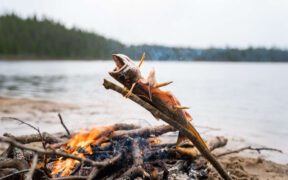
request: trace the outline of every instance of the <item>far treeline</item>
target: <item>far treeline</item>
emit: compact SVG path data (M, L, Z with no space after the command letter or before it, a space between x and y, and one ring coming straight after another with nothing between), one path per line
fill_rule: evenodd
M100 35L75 28L69 29L59 23L53 21L46 18L39 20L36 16L25 19L23 19L14 14L0 15L0 59L103 59L111 59L111 53L123 53L134 59L139 59L144 51L146 54L146 59L155 60L179 60L218 61L250 61L273 62L288 62L288 51L275 48L250 48L246 49L226 48L225 49L215 48L202 49L188 48L169 47L154 45L148 45L128 46L120 42Z

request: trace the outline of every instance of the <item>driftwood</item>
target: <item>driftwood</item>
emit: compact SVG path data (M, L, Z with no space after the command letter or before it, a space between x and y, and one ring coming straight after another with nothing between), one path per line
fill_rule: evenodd
M191 140L191 141L197 148L201 153L212 165L218 172L221 176L223 179L230 180L231 178L216 159L208 150L204 148L198 139L183 126L181 124L177 123L177 119L174 120L169 117L161 112L150 104L146 102L137 96L133 94L128 98L130 99L143 107L157 117L158 117L166 122L182 133L188 138ZM128 91L124 89L105 79L103 84L106 89L111 89L123 95L124 97L128 92Z

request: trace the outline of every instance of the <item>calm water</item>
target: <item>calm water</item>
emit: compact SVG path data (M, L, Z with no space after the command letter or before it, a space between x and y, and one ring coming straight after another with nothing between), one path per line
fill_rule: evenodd
M145 62L141 68L146 77L151 68L155 67L157 80L161 82L173 80L173 84L165 88L170 90L176 95L183 105L191 107L189 111L194 119L193 123L201 129L202 133L218 135L226 135L240 141L243 140L249 144L268 146L278 148L288 152L288 64L276 63L227 63L193 62ZM79 105L88 104L98 106L96 119L92 120L94 124L102 124L108 121L110 122L134 119L150 124L160 124L151 115L141 108L113 92L105 90L102 85L103 78L110 78L107 72L114 68L114 62L65 61L25 62L5 62L0 62L0 96L26 97L31 98L46 99L54 101L66 102ZM91 121L84 119L77 120L91 125ZM216 131L203 128L205 126L212 127L220 130ZM79 124L73 124L79 128Z

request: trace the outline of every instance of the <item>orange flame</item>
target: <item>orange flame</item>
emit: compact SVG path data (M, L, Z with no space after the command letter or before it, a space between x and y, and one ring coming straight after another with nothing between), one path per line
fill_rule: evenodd
M147 141L149 145L150 150L152 148L150 147L154 144L155 145L160 143L160 140L155 138L149 138Z
M110 127L95 127L88 131L84 129L81 129L79 133L75 134L68 142L66 146L65 152L82 158L84 157L84 153L78 152L78 149L84 150L85 154L86 153L92 154L92 150L90 145L94 145L98 143L104 144L100 142L103 142L107 136L114 129ZM58 159L60 160L54 161L51 176L56 177L58 173L62 172L61 173L60 175L61 177L70 175L72 171L76 164L80 163L79 162L78 160L70 159L70 158L63 160L62 157Z
M159 144L161 141L159 139L153 138L149 138L147 141L149 149L150 151L152 147L152 145L154 145ZM142 149L140 153L143 155L146 151L144 148L143 151Z

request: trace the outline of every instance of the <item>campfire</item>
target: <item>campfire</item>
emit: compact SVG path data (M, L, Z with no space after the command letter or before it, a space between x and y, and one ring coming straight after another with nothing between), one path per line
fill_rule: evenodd
M13 163L19 163L24 170L34 166L34 171L33 179L38 179L66 177L72 177L82 179L133 179L139 177L145 179L167 179L174 176L182 177L201 178L207 177L210 170L204 160L200 161L198 156L193 158L179 153L176 148L176 143L162 143L158 138L169 132L176 131L173 127L166 125L142 128L132 124L114 124L114 125L103 127L95 127L89 130L81 129L78 133L72 134L72 138L67 138L69 135L57 134L57 136L46 133L42 133L43 140L49 144L46 148L45 152L38 148L28 148L24 144L41 141L40 134L36 134L20 136L13 136L6 134L4 135L8 137L5 142L10 142L11 146L7 149L5 158ZM224 137L216 137L209 140L207 143L210 150L224 146L227 141ZM28 179L21 174L14 174L13 179L21 178ZM37 160L33 162L33 156L35 160L35 152L44 156L37 156ZM21 160L13 156L23 156ZM94 164L89 161L96 162Z

